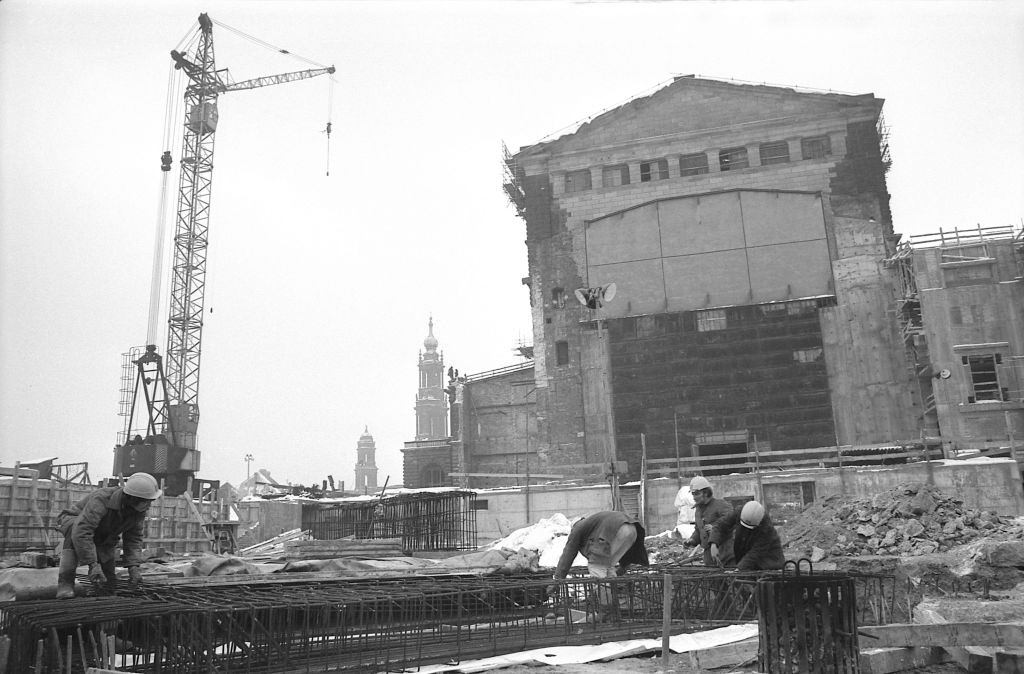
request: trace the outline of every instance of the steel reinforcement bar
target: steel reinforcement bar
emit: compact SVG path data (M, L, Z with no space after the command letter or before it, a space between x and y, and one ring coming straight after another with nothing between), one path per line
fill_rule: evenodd
M455 662L547 646L584 644L659 636L662 629L665 578L672 582L672 631L695 631L716 625L757 620L756 591L757 574L686 568L654 568L612 579L577 577L555 582L543 574L515 576L443 576L378 579L306 579L281 576L280 580L247 583L244 577L224 577L195 586L149 584L135 591L121 590L119 596L9 603L0 608L0 632L10 640L9 671L39 673L83 672L89 667L111 667L122 671L169 673L323 671L375 672L396 671L430 663ZM858 576L856 582L876 606L895 602L895 582L883 576Z

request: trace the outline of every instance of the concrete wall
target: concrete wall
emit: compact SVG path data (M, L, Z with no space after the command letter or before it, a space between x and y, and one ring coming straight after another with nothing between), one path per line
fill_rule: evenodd
M965 250L952 250L936 247L913 251L913 266L920 296L922 319L933 371L948 369L952 375L947 379L934 381L933 386L940 430L951 448L968 448L991 442L1005 442L1012 432L1017 443L1024 441L1024 281L1019 276L1012 237L986 241L985 250L972 246ZM970 401L973 391L970 366L964 364L964 359L974 355L998 355L1001 362L996 367L1000 389L1005 389L1007 401ZM954 261L966 256L977 255L977 261ZM968 271L977 278L964 278Z
M870 498L881 492L909 482L932 483L945 493L962 498L967 508L992 511L1005 516L1024 515L1024 494L1016 462L1008 460L994 459L983 462L951 461L910 464L890 467L883 466L762 473L761 482L769 496L768 505L774 517L784 520L798 511L790 495L800 490L816 499L844 493L852 498ZM527 514L527 494L520 490L484 491L477 497L488 501L488 510L478 512L478 541L482 545L559 512L570 518L608 509L609 495L607 486L585 488L530 488L529 493L529 514ZM646 488L646 528L649 536L675 528L678 513L672 504L680 486L676 479L662 478L648 481ZM758 480L754 474L714 477L715 496L736 502L754 498L758 493ZM632 483L624 489L640 489ZM812 490L802 486L812 484Z
M301 527L302 504L295 501L258 500L244 500L235 503L241 523L238 529L238 547L242 548L262 542L288 531Z
M614 317L773 301L832 294L832 274L820 194L739 190L664 200L640 206L590 222L586 228L587 283L591 286L617 283L617 297L604 308L604 315Z
M472 376L465 384L462 395L462 419L461 436L467 456L471 457L467 472L519 474L538 472L541 466L532 447L530 438L536 434L535 390L533 367L525 367L488 376ZM475 477L469 479L468 486L475 488L493 486L510 486L507 479Z

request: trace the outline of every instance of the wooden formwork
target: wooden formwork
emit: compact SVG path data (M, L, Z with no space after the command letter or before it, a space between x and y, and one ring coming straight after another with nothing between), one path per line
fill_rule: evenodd
M96 490L96 486L39 478L36 470L21 469L9 477L0 477L0 557L11 557L27 551L43 551L51 553L61 538L55 527L57 517L61 511ZM151 550L161 548L172 554L207 553L212 551L212 540L204 524L218 520L220 505L206 501L200 502L183 495L175 497L163 496L153 503L148 513L145 547Z

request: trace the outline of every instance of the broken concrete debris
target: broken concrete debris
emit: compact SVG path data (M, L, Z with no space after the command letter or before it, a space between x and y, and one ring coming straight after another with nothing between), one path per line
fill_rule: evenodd
M1024 523L1019 519L1003 517L993 512L966 508L962 499L945 494L935 487L920 483L907 483L881 493L870 499L846 499L840 496L833 496L814 502L783 530L784 546L788 553L801 553L815 562L831 557L869 555L917 556L946 551L983 538L1011 541L1024 539Z

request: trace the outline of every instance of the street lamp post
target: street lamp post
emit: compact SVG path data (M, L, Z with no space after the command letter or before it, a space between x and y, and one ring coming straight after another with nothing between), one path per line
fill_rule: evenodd
M604 319L599 312L603 304L613 299L616 293L616 283L611 283L605 286L576 289L575 295L580 304L592 311L592 317L596 319L599 347L602 351L600 362L599 377L605 403L607 433L606 450L605 455L611 492L611 510L624 511L619 489L617 462L617 453L610 383L610 340L606 341Z
M254 458L252 454L246 454L244 458L247 466L247 476L246 480L248 481L251 475L250 470L250 465Z

